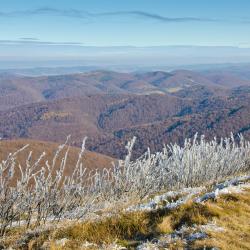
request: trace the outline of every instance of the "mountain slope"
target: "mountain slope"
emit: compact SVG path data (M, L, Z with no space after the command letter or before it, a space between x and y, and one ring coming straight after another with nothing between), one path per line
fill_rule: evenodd
M0 75L0 110L4 110L23 105L38 102L55 100L74 97L102 94L138 94L143 95L156 93L161 94L167 94L194 99L204 98L211 96L222 96L227 94L230 87L237 87L242 85L246 85L246 81L238 77L234 77L234 79L230 79L230 75L222 75L214 77L208 75L190 71L179 70L168 73L159 71L146 73L121 73L105 71L87 72L89 73L61 75L33 77L4 75Z
M241 132L246 138L250 138L250 96L247 92L243 93L236 93L227 97L217 97L198 100L192 100L166 95L98 95L64 99L48 102L22 106L11 110L0 112L0 137L5 139L22 138L29 138L37 140L63 142L70 133L73 141L73 145L80 146L82 138L88 135L87 147L91 150L112 156L118 158L122 158L126 154L125 143L134 136L138 137L135 147L135 156L138 156L150 147L153 152L160 150L164 143L175 142L182 143L184 137L192 137L195 133L204 134L210 138L215 135L219 137L224 136L228 136L232 131L235 135Z
M55 143L46 142L38 141L24 139L12 140L0 141L0 161L4 160L8 157L9 153L13 153L20 149L26 145L29 145L27 149L24 150L24 152L18 154L17 162L23 166L28 156L30 151L32 151L32 162L36 161L43 152L47 153L46 154L46 160L51 162L57 149L59 145ZM90 170L101 169L106 168L110 168L112 163L115 159L107 156L86 150L83 156L83 162L84 166ZM66 174L70 174L74 168L77 161L80 149L75 147L70 147L65 171ZM56 168L59 168L60 163L66 151L64 149L59 156L56 166ZM40 163L44 164L44 160Z

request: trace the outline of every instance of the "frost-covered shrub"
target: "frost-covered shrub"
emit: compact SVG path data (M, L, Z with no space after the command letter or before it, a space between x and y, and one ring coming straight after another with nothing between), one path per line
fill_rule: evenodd
M135 138L127 145L128 155L124 161L120 161L118 165L114 166L113 170L100 172L96 173L93 185L96 191L102 193L102 196L113 199L120 199L122 196L135 195L140 198L142 198L151 193L158 192L162 190L196 186L213 181L218 181L225 177L249 171L250 167L250 143L241 136L239 136L239 142L236 143L233 137L218 140L215 138L211 141L206 141L203 135L199 140L197 135L192 139L186 139L183 147L176 144L172 144L165 146L162 152L151 154L149 149L145 154L135 161L130 162L130 159Z
M41 165L41 161L45 156L44 152L35 163L31 164L32 151L28 156L25 166L16 165L16 160L17 154L21 153L28 145L19 150L13 154L9 154L8 158L0 163L0 235L4 235L6 229L10 226L23 225L28 228L31 226L37 226L48 221L54 222L58 221L63 217L69 217L70 210L70 216L74 215L74 218L81 218L88 210L94 199L95 194L88 193L85 182L86 169L83 168L81 160L85 147L85 139L84 139L77 163L71 176L65 176L64 172L67 160L68 153L68 149L61 160L59 169L55 168L59 155L66 146L67 140L66 143L58 147L51 164L46 160L45 165ZM15 175L18 170L19 174Z

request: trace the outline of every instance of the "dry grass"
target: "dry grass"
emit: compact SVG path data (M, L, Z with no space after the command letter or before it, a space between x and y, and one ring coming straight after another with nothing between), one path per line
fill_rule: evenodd
M167 216L161 219L163 220L157 225L157 229L160 233L167 234L171 233L173 230L172 226L171 225L171 216Z
M210 201L203 204L198 204L191 201L181 206L177 209L173 211L160 211L148 213L142 212L136 212L109 217L96 221L81 223L75 223L61 227L48 235L43 233L39 237L30 239L27 243L27 249L36 249L49 239L49 245L50 249L68 250L73 249L83 249L82 244L86 241L97 244L109 244L114 242L133 250L140 240L151 239L160 235L170 233L184 225L189 226L206 224L210 221L214 222L220 227L224 228L224 231L207 231L209 238L199 241L194 242L191 249L202 249L205 247L216 247L223 250L250 249L250 188L242 193L224 195L214 201ZM22 236L23 230L19 229L15 229L8 233L11 237L7 245L11 245ZM183 249L183 242L179 241L171 244L168 249ZM64 246L56 245L56 241L64 238L68 240ZM99 249L94 247L86 249Z
M195 242L191 249L203 249L204 247L216 247L223 250L227 250L250 249L250 188L241 193L223 195L218 199L214 201L210 201L204 204L198 204L190 201L189 203L183 205L174 211L163 217L157 228L160 233L170 233L184 225L189 226L206 224L210 221L215 222L217 226L224 229L224 231L207 231L209 237L207 239Z
M226 229L222 232L218 232L212 231L208 232L209 238L202 241L196 242L196 246L200 246L217 247L220 249L225 250L229 249L231 250L250 249L250 188L243 193L233 194L228 194L223 196L215 202L208 202L212 209L216 209L220 215L216 219L216 224L220 227Z
M82 249L93 250L97 250L97 248L95 247L91 247L85 248L81 247L81 246L80 242L77 242L75 241L70 240L68 241L63 245L58 244L54 241L50 242L49 247L50 250L70 250L74 249L75 250L79 249L84 250Z
M122 245L131 247L139 241L137 240L149 239L153 237L157 237L158 235L171 233L176 229L184 225L191 226L195 224L205 224L212 219L219 216L218 210L208 205L198 204L191 201L174 211L161 211L146 213L147 212L142 212L123 214L116 217L111 217L97 222L79 223L64 228L60 228L53 236L54 240L65 238L69 239L71 243L77 244L79 246L86 241L98 244L106 243L108 244L116 241ZM181 249L182 243L175 242L171 249ZM71 249L67 247L64 249Z
M0 242L1 242L0 245L3 244L5 246L13 246L17 240L19 240L25 232L25 228L21 227L17 228L14 228L10 230L7 230L6 234L4 238L2 238Z
M86 241L98 244L105 243L111 243L117 240L124 244L127 244L127 241L143 239L149 237L152 233L152 222L150 218L149 214L143 213L134 213L132 214L124 214L114 217L109 217L103 220L98 221L94 222L80 223L74 224L69 227L63 228L58 229L54 234L54 239L58 239L67 238L67 239L82 243Z
M40 249L40 248L46 240L47 241L51 231L47 229L39 232L27 232L27 231L26 227L17 227L7 230L5 237L1 238L0 239L0 246L4 246L4 250L6 248L10 249L14 248L15 249L25 249L29 250L36 249Z
M182 225L191 226L195 224L196 225L200 225L205 224L209 221L214 217L218 217L218 213L215 209L211 209L211 208L208 204L204 204L196 203L191 201L183 205L174 211L171 216L171 221L172 227L173 229L177 229L181 227Z

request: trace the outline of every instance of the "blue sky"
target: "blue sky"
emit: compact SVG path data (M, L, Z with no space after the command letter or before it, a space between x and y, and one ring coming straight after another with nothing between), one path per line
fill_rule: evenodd
M87 45L105 46L122 45L148 46L163 45L215 45L250 46L250 0L244 0L128 0L124 1L116 0L35 0L1 0L0 7L0 38L3 40L13 40L23 38L36 38L44 41L61 42L78 42ZM80 13L69 13L76 11ZM162 17L162 20L156 17Z
M0 0L0 58L12 57L31 53L42 46L46 55L55 57L65 55L74 57L80 46L134 46L141 47L178 45L250 47L250 0L123 0L38 0ZM50 46L58 47L54 54L48 49L44 49ZM9 54L11 50L15 52Z

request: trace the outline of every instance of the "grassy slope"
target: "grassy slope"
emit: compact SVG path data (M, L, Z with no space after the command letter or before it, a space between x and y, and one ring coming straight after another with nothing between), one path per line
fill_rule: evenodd
M43 245L46 241L50 249L58 249L62 250L73 249L100 249L100 245L87 248L83 248L82 244L87 241L96 244L109 244L116 242L120 245L126 246L129 249L135 249L135 246L142 240L156 238L160 238L162 235L171 233L183 226L203 225L212 222L225 230L221 231L215 231L207 230L208 237L207 239L193 242L188 245L191 249L204 249L204 246L208 247L216 247L223 250L227 250L250 249L250 189L245 189L243 193L221 195L217 200L207 202L203 204L198 204L191 201L172 211L142 212L137 212L125 214L123 213L113 217L107 217L98 221L81 223L66 224L55 231L48 232L32 238L27 242L29 249L35 249ZM168 249L184 249L185 244L179 239L168 244ZM19 238L23 230L12 231L8 233L11 235L9 242L10 245ZM62 246L58 245L57 241L66 238L67 242Z
M170 233L184 225L188 226L199 225L203 225L211 221L215 222L218 227L224 228L224 231L207 231L209 238L204 240L194 242L189 246L193 249L203 249L204 246L211 247L217 247L222 250L232 249L230 250L246 249L250 249L250 188L239 194L231 194L223 195L215 201L210 201L204 204L198 204L191 202L181 206L176 210L172 212L160 213L134 213L127 215L123 214L115 218L108 218L97 223L80 223L58 230L54 235L56 239L65 238L70 239L63 249L74 249L69 246L74 245L76 250L79 244L85 241L93 242L98 244L103 242L110 243L116 240L131 249L134 249L133 245L139 239L157 237L163 234ZM169 245L169 249L183 249L183 242L177 241Z
M217 225L225 229L225 231L219 232L208 231L210 238L196 243L196 246L215 246L222 250L231 249L231 250L250 249L250 188L243 193L239 194L228 194L223 196L222 198L215 202L208 202L212 209L216 211L218 215L216 219Z
M33 151L32 162L35 162L43 152L46 152L46 160L51 162L57 149L59 145L55 143L46 142L20 139L21 140L0 141L0 161L5 160L10 152L14 153L16 151L29 143L29 147L23 152L19 154L17 158L19 162L23 167L30 151ZM91 170L100 169L105 167L107 168L111 167L111 163L116 159L104 155L92 152L86 150L83 157L83 163L85 167ZM66 174L70 174L76 163L80 149L75 147L70 147L67 164L65 171ZM59 167L60 160L63 157L66 150L63 150L59 157L57 164L57 167ZM45 162L41 162L42 164Z

